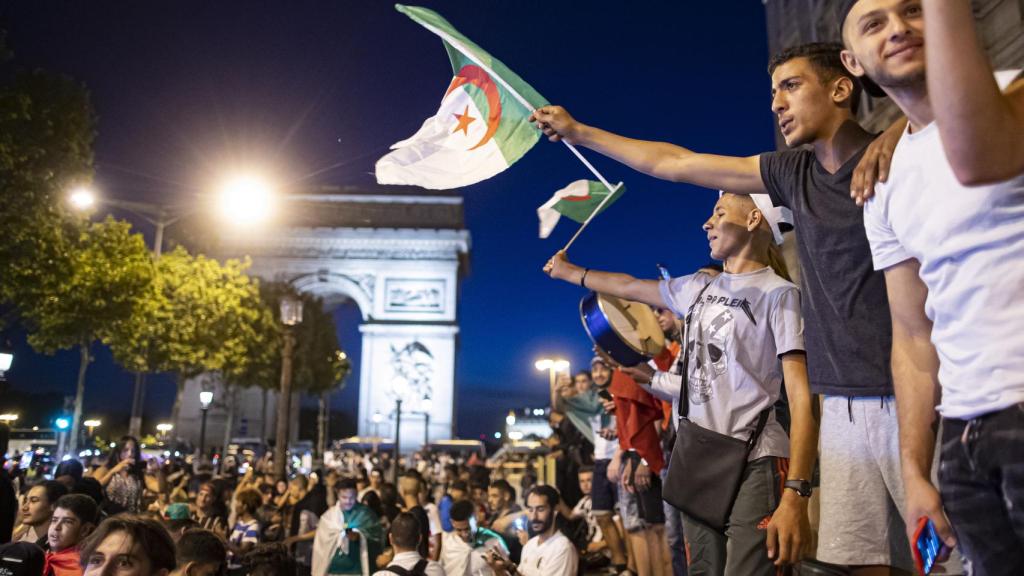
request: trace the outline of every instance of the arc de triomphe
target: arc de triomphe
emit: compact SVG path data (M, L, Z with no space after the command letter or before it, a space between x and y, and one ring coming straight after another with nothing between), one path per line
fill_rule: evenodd
M424 437L424 418L411 413L430 411L430 439L450 438L454 428L454 361L458 334L457 313L459 278L466 268L470 246L470 234L464 227L462 197L407 187L341 188L331 187L289 197L279 209L280 223L264 231L222 231L220 251L226 256L249 256L252 260L251 274L267 280L290 282L294 287L322 298L328 308L350 300L358 306L361 316L362 351L359 366L359 393L358 434L393 437L395 397L403 399L402 446L410 448L421 445ZM377 431L371 417L377 412L384 416Z

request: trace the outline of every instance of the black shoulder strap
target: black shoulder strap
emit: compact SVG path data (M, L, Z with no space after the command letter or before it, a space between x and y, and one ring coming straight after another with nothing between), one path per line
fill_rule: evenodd
M678 365L681 369L681 377L680 394L678 408L678 416L682 418L687 417L689 409L688 386L688 375L689 353L688 347L690 327L694 309L702 297L704 293L710 286L715 279L711 279L699 292L688 309L684 321L680 354L682 358Z
M399 576L412 576L412 572L405 568L397 565L390 565L385 568L386 571L391 572Z

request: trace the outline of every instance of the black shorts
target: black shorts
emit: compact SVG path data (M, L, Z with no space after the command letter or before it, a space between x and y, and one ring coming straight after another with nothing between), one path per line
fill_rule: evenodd
M616 485L610 482L606 476L611 459L603 459L594 461L594 467L591 496L592 502L592 512L597 513L612 513L615 509L617 489Z

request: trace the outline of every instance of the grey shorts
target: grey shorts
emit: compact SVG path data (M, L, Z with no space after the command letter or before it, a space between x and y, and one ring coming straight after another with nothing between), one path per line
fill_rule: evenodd
M910 571L914 570L903 519L904 492L901 474L897 414L893 397L850 398L838 396L826 396L823 403L820 432L821 508L817 560L842 565L887 565Z

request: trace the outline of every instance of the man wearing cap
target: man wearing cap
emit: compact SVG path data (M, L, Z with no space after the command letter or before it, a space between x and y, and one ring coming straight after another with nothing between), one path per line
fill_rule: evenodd
M889 356L891 327L883 275L873 270L860 207L850 196L851 188L862 188L861 181L884 177L888 168L886 159L898 139L901 121L872 144L874 136L861 128L854 119L862 91L854 76L841 65L839 44L812 43L783 50L770 60L772 109L789 150L741 158L698 153L672 144L625 138L578 122L559 106L541 107L533 116L551 140L563 139L593 149L652 176L741 194L767 194L771 204L792 209L800 265L801 305L805 323L808 370L812 392L824 397L821 416L821 509L817 557L823 561L850 566L855 572L888 566L913 568L898 508L903 497L899 473L899 453ZM793 492L806 496L810 495L810 478L794 476L790 470Z
M975 574L1012 574L1024 566L1024 372L1024 350L1020 341L1024 320L1024 143L1024 84L1014 81L1019 71L993 73L976 35L970 4L965 0L848 0L842 7L843 59L852 73L869 77L908 115L909 126L895 151L889 181L876 187L874 197L865 205L865 224L876 268L885 272L893 321L893 370L899 407L902 472L907 492L908 536L921 518L930 518L946 545L956 545ZM937 492L931 476L938 408L942 433Z
M570 396L563 396L567 406L567 416L594 445L594 479L592 489L593 512L608 541L613 565L620 571L625 569L626 561L625 546L613 519L617 496L617 483L620 460L616 459L618 451L617 434L614 417L606 411L601 396L611 398L607 388L611 385L612 371L601 357L595 356L591 362L591 376L594 386L589 389Z

